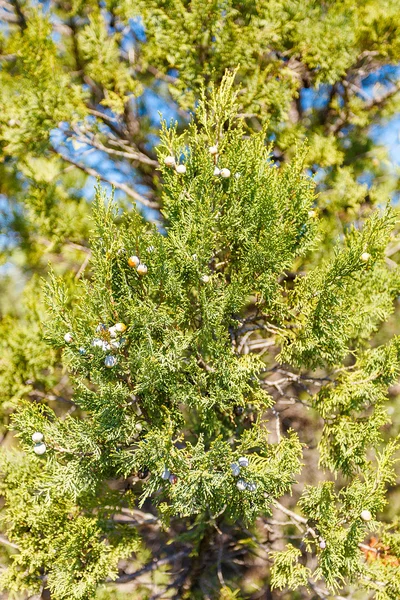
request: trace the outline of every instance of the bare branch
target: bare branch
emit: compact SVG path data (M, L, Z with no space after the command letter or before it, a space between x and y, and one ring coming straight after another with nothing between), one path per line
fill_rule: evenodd
M277 501L275 499L274 503L277 508L282 512L299 523L304 524L302 525L307 525L307 519L288 509L283 505Z
M365 102L364 106L365 110L370 110L374 108L382 107L388 100L397 94L400 90L400 81L394 87L389 90L384 94L370 100L371 101ZM347 111L342 111L338 119L335 123L332 123L328 129L328 133L332 134L336 134L342 127L346 125L350 116Z
M127 151L115 150L106 146L99 141L94 139L94 137L90 137L82 132L77 126L73 126L73 130L77 135L77 141L84 143L104 152L111 155L118 156L140 162L154 167L158 167L159 163L140 152L136 152L131 150Z
M89 253L86 253L86 256L80 267L75 276L76 279L80 279L80 278L83 274L88 264L91 257L91 253L87 252Z
M26 29L27 25L26 19L23 13L20 5L19 0L10 0L13 7L17 16L17 22L22 30Z
M0 536L0 543L4 545L18 550L19 549L17 545L11 542L5 537L1 535Z
M16 24L18 23L18 17L14 14L9 12L2 7L4 6L0 6L0 21L7 23L11 23ZM2 59L4 58L3 56Z
M128 196L138 202L149 208L158 210L161 206L156 202L148 199L137 192L126 184L114 181L92 168L76 161L72 158L62 154L53 147L52 151L59 155L64 160L87 174L111 185L116 189L123 191Z

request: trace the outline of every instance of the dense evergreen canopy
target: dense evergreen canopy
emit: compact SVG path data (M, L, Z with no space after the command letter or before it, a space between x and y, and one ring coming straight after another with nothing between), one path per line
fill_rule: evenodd
M400 597L400 528L387 502L394 497L399 419L396 413L396 387L400 370L397 304L400 286L397 208L389 205L398 190L398 174L385 148L377 143L371 126L385 123L399 111L400 8L395 0L343 1L279 0L254 2L165 0L44 2L0 1L0 156L1 232L0 365L2 450L0 460L2 588L7 597L71 600L287 598L368 598L396 600Z

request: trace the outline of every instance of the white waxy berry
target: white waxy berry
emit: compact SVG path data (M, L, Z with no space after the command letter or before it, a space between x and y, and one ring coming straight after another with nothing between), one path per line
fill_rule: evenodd
M137 268L139 266L140 262L139 256L133 255L128 258L128 265L131 267Z
M171 473L168 468L165 467L161 475L161 478L164 480L169 480Z
M93 338L92 345L94 347L103 347L103 340L99 339L100 338L95 338L94 340Z
M104 340L103 340L101 344L101 348L105 351L111 349L111 344L108 342Z
M235 172L235 178L238 179L241 177L241 173L237 172L236 174Z
M368 262L368 260L369 260L371 256L368 252L365 252L361 254L360 258L362 262Z
M117 330L115 326L113 326L109 328L109 333L112 338L115 338L117 335Z
M243 491L247 488L247 484L246 483L243 479L239 479L236 484L237 488L239 491Z
M213 145L208 148L209 153L212 155L216 155L218 153L218 149L217 145Z
M175 164L175 160L174 156L170 155L164 158L164 164L168 167L173 167Z
M148 269L146 265L142 263L140 263L137 268L137 273L142 276L143 275L147 274Z
M240 472L240 468L238 464L234 463L232 463L231 466L232 474L235 476L239 476Z
M242 467L247 467L249 465L249 461L247 457L240 457L238 460L239 465Z
M251 482L247 483L247 489L251 492L255 492L257 488L257 484L254 482Z
M214 176L220 176L221 172L219 168L217 167L215 167L213 172Z
M37 431L32 434L32 441L36 443L40 442L42 441L44 437L43 433Z
M362 520L363 520L367 522L372 520L372 515L370 511L366 509L364 509L361 513L360 515Z
M114 324L114 327L117 332L123 333L126 329L127 328L125 324L121 322Z
M319 543L319 547L322 549L325 549L326 548L326 544L325 540L321 538Z
M107 368L111 368L115 366L117 363L117 358L112 355L107 355L105 358L104 363Z
M64 335L64 339L66 343L71 343L73 341L73 337L72 333L69 332Z
M222 168L220 172L221 177L225 178L229 178L231 174L230 170L227 168Z
M46 451L46 446L44 442L40 442L35 444L33 449L36 455L43 455Z
M201 281L204 283L208 283L210 281L210 277L208 275L204 275L201 277Z
M112 348L117 349L119 348L121 344L119 340L118 340L112 339L114 340L111 340L109 345L111 349Z
M186 166L182 164L176 166L176 172L179 174L185 174L186 172Z

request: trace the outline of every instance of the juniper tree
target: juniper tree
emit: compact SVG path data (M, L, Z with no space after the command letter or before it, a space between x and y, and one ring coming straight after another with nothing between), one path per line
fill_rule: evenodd
M383 443L382 427L390 421L385 405L389 386L398 379L400 342L396 336L383 345L374 346L375 332L391 315L399 288L399 272L384 256L397 220L391 207L376 209L363 224L356 223L335 241L334 252L322 259L317 247L324 235L313 180L304 171L306 148L299 145L290 162L277 167L272 158L267 126L250 135L240 112L233 74L225 76L221 86L201 96L196 113L186 131L164 122L157 149L162 179L163 228L146 221L137 209L122 211L98 186L92 212L91 260L85 277L73 286L53 273L44 286L47 311L44 340L48 353L61 354L62 369L70 375L72 391L51 408L49 401L19 401L11 423L21 445L2 456L3 519L8 567L1 577L4 589L65 599L146 597L216 598L255 597L254 587L245 579L253 565L260 569L257 590L290 589L299 596L349 597L358 591L364 597L395 600L400 590L398 523L379 520L387 500L387 487L395 482L396 437ZM302 426L301 415L310 412L314 421L311 440ZM135 583L127 594L106 582ZM284 419L289 409L291 428ZM38 356L37 370L44 372Z
M237 67L236 81L242 84L239 107L246 133L266 127L270 166L291 160L297 141L308 136L308 153L295 156L300 174L302 166L318 171L318 184L308 219L293 222L299 248L286 253L280 244L289 232L285 228L265 255L248 249L250 237L240 215L231 227L239 225L249 263L234 255L238 279L231 282L223 264L216 271L229 283L229 299L203 299L216 312L194 348L200 348L200 356L192 354L194 342L186 340L194 325L179 321L176 355L189 363L178 382L168 376L168 393L157 385L167 385L164 371L154 383L157 393L170 396L173 391L170 439L191 456L183 442L208 452L218 423L222 440L238 438L258 419L268 419L269 438L275 444L290 424L305 444L302 461L307 464L297 476L300 483L316 484L316 438L323 432L319 449L320 466L339 474L340 486L308 491L300 512L282 511L314 541L308 564L314 570L312 558L320 550L328 585L333 572L349 581L360 574L352 569L361 555L349 555L345 538L335 539L335 554L330 553L333 523L342 523L349 505L343 501L341 477L367 476L373 447L380 447L380 431L388 420L384 407L387 389L396 380L396 341L368 352L368 340L373 335L372 347L387 339L387 333L374 334L380 322L385 322L396 294L396 276L389 277L376 255L363 247L336 260L336 251L343 246L331 243L344 231L349 248L355 248L348 224L355 221L358 230L376 205L385 202L397 179L388 167L384 149L374 144L368 132L370 125L390 116L398 109L398 89L392 63L397 62L399 9L394 1L351 6L348 3L259 2L256 10L246 3L112 3L100 7L91 1L72 5L50 1L42 12L28 2L1 3L2 32L1 40L1 192L8 203L4 232L15 262L29 272L42 271L49 257L58 275L63 274L74 316L85 296L74 287L85 271L87 283L102 281L96 251L88 269L90 250L87 246L89 206L86 203L86 175L100 175L102 179L113 182L119 207L130 211L126 199L164 211L157 214L163 232L173 233L168 175L177 174L164 166L158 171L158 158L154 151L154 133L159 137L149 98L155 95L180 116L175 135L183 131L203 83L220 82L226 67ZM170 523L167 533L160 532L153 509L159 494L151 492L141 510L152 512L145 517L132 497L142 489L135 475L147 476L143 481L154 482L154 464L134 464L128 476L122 458L90 481L93 447L86 451L76 449L79 440L85 446L94 434L70 433L75 442L58 448L53 445L44 456L56 461L44 477L42 465L33 454L29 432L39 434L42 420L31 423L30 410L40 404L45 418L48 405L63 422L69 410L76 419L67 418L67 427L92 414L77 391L83 384L102 398L115 397L117 389L101 394L97 379L89 385L76 355L59 357L71 330L58 329L58 338L43 339L40 323L44 318L39 284L35 277L26 290L24 316L13 311L0 323L2 416L6 422L23 400L35 403L16 416L16 427L23 431L27 454L4 458L5 486L8 506L14 505L15 514L8 513L7 533L19 549L19 576L11 574L7 587L46 586L47 576L56 595L92 597L97 583L112 573L123 553L145 563L150 549L159 560L144 567L144 576L157 566L158 583L195 595L189 591L208 564L205 558L217 562L218 583L211 581L214 595L224 576L228 585L221 588L221 598L237 597L238 580L231 576L236 552L244 554L247 566L256 547L265 538L255 529L250 538L243 529L251 514L240 515L240 526L230 527L227 508L216 522L224 536L214 538L206 524L210 515L197 517L196 527L184 536L181 529L194 526L192 516L177 517L164 504L165 498L158 500L161 521ZM359 545L369 570L388 571L382 574L364 573L363 585L378 586L390 580L389 597L396 597L395 578L391 578L396 568L396 528L386 524L376 531L374 542L367 536ZM309 583L320 594L310 575L295 562L299 544L293 541L287 552L275 557L274 585ZM314 499L325 495L335 502L341 515L336 519L324 512L325 520L314 523ZM225 355L224 335L230 335L233 353L243 357L235 377L236 362L226 360L214 376L206 368ZM72 474L62 480L75 486L67 494L54 496L61 457ZM367 221L365 235L384 243L383 221ZM91 353L120 341L106 332L89 338L97 344ZM247 279L266 263L276 265L249 291ZM166 546L168 540L176 540L173 554L155 545L149 527L154 527ZM162 160L173 153L176 160L175 138L165 133ZM274 544L267 544L268 552L280 546L281 535L290 539L297 534L289 522ZM199 275L203 293L218 282L207 270ZM175 277L194 277L193 263L166 279L175 289ZM159 573L169 565L183 568L176 582ZM202 381L190 406L182 386ZM128 487L121 502L101 482ZM104 309L101 323L92 308L92 321L109 329L114 321ZM145 416L135 413L135 445L144 428ZM40 498L52 502L33 504L32 487L39 477ZM77 556L77 537L88 540L85 557ZM307 110L304 102L311 91L318 89L319 99ZM213 130L213 119L204 122L204 110L197 115L199 127ZM244 493L260 494L260 483L251 479ZM119 415L104 406L104 421L111 425ZM213 347L207 336L221 330L221 347ZM142 272L142 283L154 276L150 260ZM135 216L138 240L148 227ZM217 145L215 133L205 135L202 144ZM121 213L108 215L111 228L120 223ZM67 451L72 448L83 464L72 464ZM132 520L139 521L140 544L132 532ZM231 178L216 177L233 194ZM133 266L138 252L136 243L128 251ZM385 477L390 477L386 456L380 459ZM153 302L171 308L171 296ZM198 171L180 174L185 185ZM128 519L129 532L112 524ZM383 493L383 479L369 485ZM187 556L192 548L200 555L192 563ZM102 220L102 201L98 197L97 220ZM363 516L373 515L372 507L360 507ZM254 514L267 515L269 502ZM387 253L396 255L397 243L390 244ZM189 406L181 418L175 406ZM111 597L109 589L97 592L98 597ZM367 488L349 493L360 499ZM219 155L236 163L233 157L216 149ZM139 366L148 362L141 348ZM102 448L95 428L94 447ZM268 585L265 561L260 572ZM144 24L145 36L135 20L138 16ZM115 452L123 452L123 443L115 442ZM318 289L327 290L317 305ZM272 307L266 324L264 306ZM360 177L372 179L372 185L361 183ZM191 154L181 163L189 169ZM100 152L92 162L88 151ZM160 356L167 340L156 338L161 345ZM150 379L157 371L148 365ZM129 432L115 434L130 440ZM361 281L359 271L371 277ZM305 283L293 283L297 274ZM130 579L121 571L119 581ZM229 117L220 106L222 120ZM294 489L295 501L299 493L299 484ZM4 443L14 443L8 433ZM66 374L73 374L73 387Z

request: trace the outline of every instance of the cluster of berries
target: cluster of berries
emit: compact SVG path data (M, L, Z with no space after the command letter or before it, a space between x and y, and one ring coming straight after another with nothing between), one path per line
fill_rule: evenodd
M235 477L239 476L241 472L241 468L246 468L249 464L249 460L245 457L240 457L237 463L232 463L231 466L232 473ZM257 488L256 482L246 482L243 478L239 478L236 485L239 491L243 491L247 489L248 491L255 492Z
M176 475L172 473L171 473L169 469L165 467L163 473L161 474L161 478L166 481L168 480L170 484L174 485L175 484L176 484L178 479Z
M43 433L39 432L34 432L32 436L32 440L34 443L33 451L34 449L35 454L39 455L43 455L46 451L47 448L45 443L43 441L44 436Z
M122 337L118 337L127 329L125 323L119 322L109 328L104 324L102 323L97 326L96 331L97 333L102 335L102 337L95 337L92 341L92 346L100 348L104 351L116 350L126 343L126 338ZM104 363L107 368L113 368L117 363L117 359L113 354L108 354L105 358ZM74 338L73 333L69 332L64 335L64 339L67 344L73 343ZM86 350L84 347L80 347L78 352L82 355L86 355Z
M147 274L148 269L146 265L140 261L139 257L135 255L133 255L128 258L128 264L131 268L135 268L137 272L140 276Z
M179 174L185 174L186 172L186 166L182 164L177 164L174 156L170 155L170 156L165 157L164 162L165 165L169 167L174 167L176 172Z
M231 175L231 171L227 168L225 168L219 169L218 166L215 166L213 174L215 175L213 176L219 176L223 178L229 178ZM216 157L217 157L218 153L218 147L217 145L213 145L208 148L210 154ZM217 158L215 158L216 162Z
M174 168L178 174L186 174L186 166L183 164L177 164L175 157L173 155L169 155L164 158L164 163L167 167ZM228 168L224 168L220 169L215 165L214 174L215 176L219 176L223 178L228 178L231 176L231 172ZM218 156L218 147L215 145L209 147L209 153L214 156Z
M173 485L177 483L178 479L178 478L175 474L171 473L169 469L165 467L164 470L161 475L161 478L166 481L170 481L168 482ZM147 467L143 467L137 474L139 479L145 479L149 474L149 470Z
M118 349L126 342L126 338L122 337L117 339L119 335L123 333L126 329L126 324L119 322L109 328L104 324L99 324L96 330L98 333L103 334L103 338L94 338L92 342L92 346L101 348L105 351ZM107 368L113 368L117 363L117 359L113 354L108 354L105 358L104 363Z

